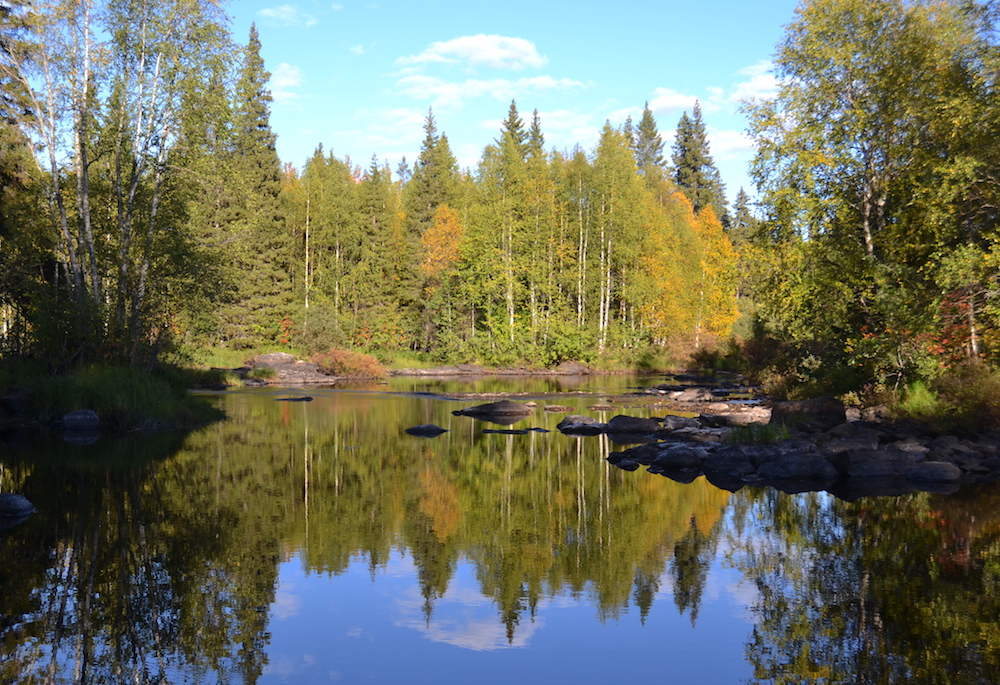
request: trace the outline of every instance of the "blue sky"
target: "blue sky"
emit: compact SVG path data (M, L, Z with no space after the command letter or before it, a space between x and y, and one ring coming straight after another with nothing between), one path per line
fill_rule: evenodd
M365 168L374 155L394 168L404 155L412 162L418 153L429 106L463 168L474 168L484 147L496 138L512 97L526 121L537 108L548 148L593 150L605 120L619 126L630 113L636 123L647 100L669 149L677 119L700 99L714 157L731 199L742 185L753 194L745 169L753 151L744 134L746 123L738 111L740 98L766 96L775 86L768 67L775 45L793 16L796 0L636 1L628 3L507 0L503 3L448 2L235 0L230 6L235 39L245 44L251 22L257 25L274 100L271 119L282 161L300 167L318 145Z

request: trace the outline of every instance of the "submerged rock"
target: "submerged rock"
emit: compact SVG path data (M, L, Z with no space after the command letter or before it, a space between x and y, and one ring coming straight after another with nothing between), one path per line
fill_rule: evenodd
M534 408L530 406L508 400L501 400L501 401L470 407L452 412L455 416L469 416L477 418L486 418L492 420L499 418L513 418L517 419L525 417L533 413Z
M2 493L0 496L0 518L23 518L36 512L36 508L23 495L11 493Z
M436 437L449 430L445 429L433 424L424 424L415 426L405 429L405 432L411 435L419 437L427 437L429 438Z

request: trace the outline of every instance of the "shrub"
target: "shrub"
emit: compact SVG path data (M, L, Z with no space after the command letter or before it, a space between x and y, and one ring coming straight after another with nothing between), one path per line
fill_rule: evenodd
M893 414L898 418L919 421L942 433L958 431L979 432L1000 428L1000 374L980 362L975 361L951 368L930 384L916 382L908 386L893 408Z
M746 425L734 427L729 434L727 440L731 444L745 445L772 444L788 439L790 435L788 428L783 425L775 425L756 423L751 423Z
M341 349L331 348L329 351L317 354L312 357L312 361L316 363L320 372L328 375L352 378L382 378L387 375L385 369L376 358L370 355Z

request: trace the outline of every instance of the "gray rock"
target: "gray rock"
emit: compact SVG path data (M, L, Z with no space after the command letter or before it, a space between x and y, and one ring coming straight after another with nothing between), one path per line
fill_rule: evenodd
M756 473L756 479L768 481L797 480L808 481L834 480L839 476L836 469L824 456L813 454L792 452L785 454L761 464Z
M661 427L659 422L653 419L621 415L617 415L609 420L607 424L607 429L609 432L650 434L659 431Z
M773 455L773 450L762 446L734 445L728 445L709 453L702 462L701 467L706 474L723 474L733 476L747 476L754 473L762 461Z
M11 493L2 493L0 496L0 517L15 518L25 517L36 512L36 508L23 495Z
M422 424L405 429L405 432L411 435L419 437L425 437L430 438L435 437L449 430L445 429L433 424Z
M660 471L674 471L694 469L700 469L706 454L706 450L692 445L672 444L660 449L657 455L650 464L650 471L655 467Z
M287 353L276 352L258 355L252 358L251 363L254 368L269 367L275 367L295 363L296 359L294 355Z
M562 419L557 426L557 429L566 434L579 435L597 435L603 433L606 425L589 416L571 414Z
M500 401L453 411L453 415L460 416L468 416L506 425L514 423L532 414L535 408L524 404L507 400Z
M675 400L679 402L709 402L714 401L716 397L709 388L691 388L683 391L676 396Z
M918 456L913 453L900 450L890 449L881 450L875 449L851 449L829 455L828 459L840 475L852 478L891 478L897 476L905 475L918 462Z
M842 401L832 397L822 397L803 401L775 402L772 407L770 425L783 425L789 428L805 427L818 430L828 430L846 422L846 408Z
M912 481L920 483L947 483L960 481L962 477L962 472L960 468L954 464L941 461L929 461L915 464L905 475Z
M67 413L63 416L62 423L64 429L68 431L94 431L100 427L100 421L96 412L88 409L84 409Z
M685 428L700 428L701 425L698 420L693 418L670 415L666 415L662 420L662 425L664 429L673 431Z

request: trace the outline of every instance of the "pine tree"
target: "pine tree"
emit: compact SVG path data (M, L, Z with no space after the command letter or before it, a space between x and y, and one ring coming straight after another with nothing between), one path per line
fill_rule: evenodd
M685 111L678 123L672 157L674 168L674 181L683 194L690 200L696 212L711 205L725 227L729 221L725 197L725 186L711 156L704 122L702 118L700 104L696 101L691 118Z

